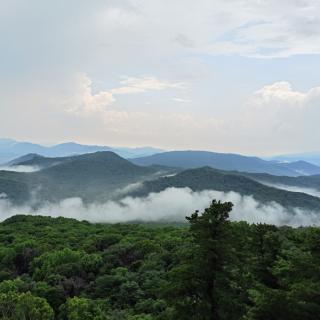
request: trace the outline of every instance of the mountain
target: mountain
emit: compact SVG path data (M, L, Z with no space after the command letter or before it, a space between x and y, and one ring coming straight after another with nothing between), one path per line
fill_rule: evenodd
M0 163L5 163L10 161L16 158L23 156L27 154L36 154L48 157L61 157L79 154L92 153L99 151L112 151L125 158L129 158L145 156L151 155L158 152L163 151L155 148L147 147L133 148L115 147L91 145L84 145L72 142L65 143L59 144L52 146L45 146L28 142L20 142L10 139L0 139Z
M172 151L170 152L165 152L143 157L131 159L132 162L138 165L160 165L174 167L179 167L188 169L206 166L222 170L234 170L246 172L267 173L274 175L297 176L303 174L320 174L320 167L300 161L301 162L289 163L281 163L273 161L267 161L256 157L252 157L235 154L229 154L204 151Z
M306 161L300 160L298 161L282 163L278 164L283 167L291 169L297 173L302 176L305 175L315 175L320 174L320 167L314 164L308 162Z
M21 202L27 199L36 203L46 201L50 201L54 202L65 198L76 197L80 197L85 201L102 201L114 197L118 191L127 186L133 184L149 179L153 179L158 176L172 173L173 170L159 167L141 167L133 164L127 160L110 151L103 151L70 157L53 159L54 164L40 171L29 173L24 173L8 171L0 171L0 194L7 194L8 197L15 202ZM37 156L28 161L33 161L32 164L37 163L43 164L43 160L47 165L50 159Z
M276 202L287 208L296 207L312 210L320 210L320 199L301 192L292 192L271 187L259 182L259 174L224 171L206 167L182 170L159 166L139 166L109 151L103 151L68 157L49 158L36 155L28 155L22 158L22 162L15 161L14 163L43 167L44 169L34 172L24 172L0 171L0 194L2 198L6 195L15 204L27 204L36 207L45 203L54 203L67 198L81 197L85 203L102 202L109 200L117 200L129 195L137 197L145 196L152 192L159 192L169 187L183 188L188 187L195 191L206 190L213 190L226 192L233 191L245 195L251 195L258 201L265 203ZM316 176L308 177L285 177L289 179L311 178ZM269 176L279 180L282 176Z
M61 163L74 160L76 156L62 157L47 157L36 154L31 153L20 157L15 159L11 161L6 164L6 168L14 167L19 166L27 166L34 167L40 169L48 168Z
M281 176L272 176L274 175L259 173L261 174L249 173L241 173L244 175L261 183L268 184L276 186L286 186L314 189L320 191L320 175L302 176L295 177Z
M227 192L233 191L248 196L252 195L256 200L262 203L276 202L287 208L300 208L312 210L320 210L320 198L309 195L299 192L293 192L282 190L262 184L238 173L235 173L213 169L209 167L202 167L204 168L188 169L173 176L163 177L149 181L145 181L142 187L129 193L132 196L144 196L152 192L159 192L171 187L179 188L190 187L193 191L212 190Z
M307 153L289 154L285 155L281 155L270 158L271 160L280 161L290 162L302 160L316 165L320 165L320 152L305 152Z

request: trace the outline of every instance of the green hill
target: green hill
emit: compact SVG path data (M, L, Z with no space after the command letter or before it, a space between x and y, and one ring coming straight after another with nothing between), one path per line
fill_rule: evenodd
M170 177L164 177L150 181L144 182L143 187L138 190L131 193L132 196L142 196L152 192L159 192L167 188L172 187L180 188L187 187L191 188L193 191L212 190L227 192L233 191L241 194L242 195L251 195L257 200L263 203L274 201L287 208L294 207L298 207L313 210L320 210L320 199L303 193L286 191L264 185L239 173L216 170L208 167L187 170Z
M130 184L153 178L166 173L172 172L172 169L165 169L158 167L142 167L135 165L112 152L107 151L64 158L60 158L59 163L43 170L31 173L23 173L4 171L0 171L0 193L5 193L13 202L20 202L26 199L30 199L32 191L40 201L57 201L65 198L74 197L80 197L85 201L103 201L111 198L113 192ZM43 158L35 158L38 164ZM48 163L47 158L43 159ZM57 161L56 157L53 161Z
M145 196L152 192L160 192L169 187L183 188L188 187L195 191L206 190L213 190L225 192L233 191L243 195L252 195L258 202L267 203L274 201L285 207L297 207L312 210L320 210L320 199L303 193L286 191L267 186L256 181L259 175L250 175L237 172L223 171L206 167L186 170L181 172L174 169L158 166L145 167L136 165L111 152L106 151L72 157L60 158L60 162L42 170L30 173L22 173L7 171L0 171L0 194L5 194L14 204L31 203L35 206L45 202L57 202L63 199L74 197L81 197L85 203L96 202L103 202L111 199L116 200L126 195L137 196ZM130 191L127 187L138 182L139 186ZM33 161L41 162L42 158L35 157ZM311 177L291 178L292 179L313 179ZM47 164L49 159L44 158ZM126 194L122 192L125 188ZM275 180L281 177L274 177Z

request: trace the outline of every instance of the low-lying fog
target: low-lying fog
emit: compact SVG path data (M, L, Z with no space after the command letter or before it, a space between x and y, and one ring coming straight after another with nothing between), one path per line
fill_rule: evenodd
M275 188L293 192L299 192L303 193L316 197L320 198L320 191L316 189L303 187L295 186L290 186L282 184L273 184L261 181L258 181L261 183L267 186L273 187Z
M87 205L79 198L72 198L66 199L57 204L47 204L35 211L29 206L18 207L12 205L3 194L0 198L0 220L3 220L13 215L19 214L46 215L55 217L61 216L94 222L107 222L111 223L120 222L138 221L155 222L160 221L175 222L185 221L185 216L192 214L196 210L202 210L208 206L213 199L224 201L230 201L234 203L234 208L231 214L231 220L244 220L253 223L261 222L279 225L289 225L293 226L312 225L320 225L319 215L317 213L306 211L296 208L289 211L277 203L272 202L266 205L258 202L251 196L242 196L238 193L232 192L225 193L216 191L209 190L198 192L194 192L188 188L170 188L158 193L152 193L142 198L124 197L119 202L111 201L101 204L91 204Z
M40 170L40 168L36 166L16 165L18 166L0 166L0 170L10 171L19 172L35 172Z

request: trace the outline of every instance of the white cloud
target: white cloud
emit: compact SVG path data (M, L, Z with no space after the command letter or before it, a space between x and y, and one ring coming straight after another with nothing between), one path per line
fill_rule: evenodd
M92 94L92 81L87 75L83 74L79 74L76 78L76 87L77 91L75 92L74 96L69 99L65 102L66 106L68 112L77 113L88 113L100 111L104 111L105 107L111 104L115 101L113 94L107 91L102 91L96 94Z
M263 87L254 93L242 110L240 118L235 117L232 121L237 125L236 129L239 138L245 142L249 141L254 145L260 143L261 147L260 152L270 151L283 153L293 150L311 150L316 148L318 139L320 132L320 128L318 124L318 120L320 116L320 87L316 87L304 92L293 89L291 84L285 81L281 81Z
M10 171L19 172L35 172L40 170L40 168L36 166L18 165L16 166L0 166L0 170ZM1 197L1 193L0 195Z
M127 88L129 94L133 92L129 90L138 90L135 92L145 92L151 90L157 90L155 91L163 90L171 88L178 89L182 89L186 87L186 84L182 82L172 83L168 81L161 81L158 79L154 77L148 76L138 78L136 77L127 77L123 79L120 83L125 86L117 88L110 90L115 94L127 94L126 90Z
M304 103L308 97L309 93L305 93L293 90L291 84L285 81L280 81L282 82L277 82L270 85L266 85L255 93L256 103L263 104L275 103L278 105L279 103L284 104L288 104L289 106L296 105L300 105Z
M310 212L295 208L288 210L274 202L266 204L262 204L258 202L251 196L242 196L238 193L232 192L225 193L216 191L208 190L198 192L194 192L187 188L169 188L159 193L150 193L147 197L139 198L126 197L117 202L111 201L86 205L80 198L71 198L63 200L59 203L54 204L50 203L42 207L35 210L28 206L20 207L13 206L4 198L0 198L0 221L16 214L46 215L54 217L61 216L94 222L107 222L111 223L122 222L126 222L135 220L152 221L185 221L185 217L190 215L196 210L202 211L207 207L213 199L224 201L230 201L235 205L230 216L231 220L242 221L247 221L251 223L257 223L261 222L279 225L304 226L309 225L320 225L319 214L316 212Z
M176 102L183 103L188 103L193 102L191 100L187 99L180 98L176 97L176 98L171 99Z
M159 91L169 89L184 89L187 84L180 82L176 82L162 81L154 77L149 76L137 77L125 77L120 82L121 86L104 91L101 91L95 94L92 93L92 80L84 73L76 75L76 91L71 99L67 99L65 103L68 112L82 114L89 114L93 112L104 112L108 106L114 103L117 95L127 95L147 92L148 91Z
M34 1L30 4L20 0L2 0L0 4L0 36L2 43L0 60L4 62L0 78L0 117L7 120L1 124L0 135L18 139L53 143L57 141L76 140L81 142L117 145L155 145L165 148L188 148L249 153L263 153L307 151L318 148L319 91L316 72L319 68L317 57L304 55L320 53L320 2L316 0L246 0L172 0L66 1L63 11L56 1ZM256 92L245 108L244 101L249 94L267 82L272 83ZM80 71L84 71L74 86L69 83L70 77ZM294 85L316 87L309 91L292 89ZM188 95L177 91L184 89L184 81L188 81ZM255 58L272 58L293 57L289 59L271 59L263 62ZM116 83L119 75L130 75ZM291 84L276 79L290 79Z

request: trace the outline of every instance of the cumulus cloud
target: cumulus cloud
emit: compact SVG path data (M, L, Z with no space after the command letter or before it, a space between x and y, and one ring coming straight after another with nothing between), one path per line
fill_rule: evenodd
M18 207L12 206L10 202L6 199L0 198L0 219L3 220L15 214L47 215L54 217L61 216L94 222L105 222L114 223L118 222L141 221L155 222L159 221L174 222L172 221L180 222L185 221L185 217L197 210L201 211L208 206L213 199L217 199L223 201L230 201L234 204L234 208L231 214L231 220L242 221L244 220L253 223L264 222L279 225L289 225L293 226L310 225L320 225L319 215L314 212L307 212L300 209L296 209L288 210L276 203L262 204L258 202L251 196L242 196L238 193L232 192L225 193L216 191L209 190L198 192L194 192L187 188L170 188L158 193L150 193L147 197L139 198L126 197L117 202L111 201L101 204L91 204L87 205L79 198L72 198L66 199L57 204L47 204L37 210L33 210L30 206Z
M85 74L81 73L76 76L76 90L73 97L72 97L65 102L67 112L85 114L97 112L104 112L108 106L114 103L117 95L126 95L142 93L149 91L159 91L171 88L172 89L180 89L185 88L186 84L181 82L172 82L164 80L160 80L152 76L132 77L124 77L120 82L121 86L93 94L92 89L92 80Z
M232 130L234 130L242 144L247 143L248 138L253 145L261 145L261 152L268 150L281 153L290 152L290 150L312 150L317 144L317 138L320 133L318 123L320 112L319 104L320 102L320 87L314 87L306 91L295 90L289 82L281 81L264 86L255 92L248 99L242 110L242 115L240 119L236 117L231 120L235 126Z

